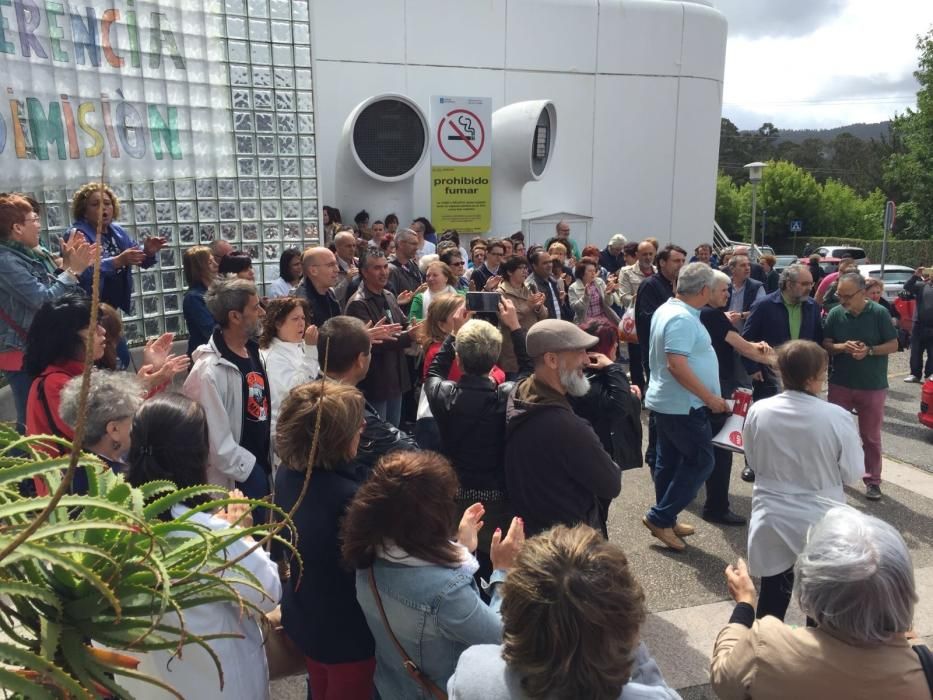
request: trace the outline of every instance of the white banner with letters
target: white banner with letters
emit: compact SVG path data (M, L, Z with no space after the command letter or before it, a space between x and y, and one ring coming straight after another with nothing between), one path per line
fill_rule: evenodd
M74 0L14 0L0 3L0 82L5 98L0 105L0 191L67 187L99 178L104 157L109 182L122 182L230 175L234 172L232 126L223 37L223 21L218 0Z

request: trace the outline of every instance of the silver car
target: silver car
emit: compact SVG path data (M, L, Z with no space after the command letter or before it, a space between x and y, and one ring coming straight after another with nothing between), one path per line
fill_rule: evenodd
M859 272L866 278L870 277L882 280L884 287L883 295L889 302L893 302L897 297L898 293L903 290L904 285L914 273L914 269L906 266L886 264L882 276L880 264L863 264L858 266Z

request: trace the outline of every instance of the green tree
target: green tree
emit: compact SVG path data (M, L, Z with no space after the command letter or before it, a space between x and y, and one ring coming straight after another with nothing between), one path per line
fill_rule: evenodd
M738 187L730 176L720 171L717 181L717 190L715 214L715 220L730 239L742 238L739 228L742 213L743 198Z
M884 193L877 189L864 198L859 196L853 188L838 180L828 179L821 188L819 213L816 222L816 226L812 230L823 236L828 236L865 239L880 238L882 234L883 216L885 201Z
M885 172L886 182L892 187L901 191L908 201L900 207L896 236L903 238L933 238L933 27L926 34L918 38L917 47L920 54L919 67L914 74L920 84L916 110L908 108L904 114L895 117L892 129L895 142L895 152L888 161Z
M803 220L808 231L813 231L814 222L818 221L821 203L821 187L813 176L798 166L784 161L770 162L763 172L763 178L758 187L757 208L759 213L766 209L768 213L767 242L777 242L785 240L790 236L789 229L790 223L797 218ZM749 230L751 213L750 208L743 213L742 230ZM749 197L751 185L747 184L743 189L748 189ZM760 222L755 226L760 227Z

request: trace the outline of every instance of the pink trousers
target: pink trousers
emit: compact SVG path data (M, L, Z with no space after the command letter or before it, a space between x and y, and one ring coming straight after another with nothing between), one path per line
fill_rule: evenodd
M865 474L862 480L867 484L880 485L882 468L881 435L887 389L871 390L852 389L829 383L828 400L848 410L855 410L857 414L859 432L863 443Z

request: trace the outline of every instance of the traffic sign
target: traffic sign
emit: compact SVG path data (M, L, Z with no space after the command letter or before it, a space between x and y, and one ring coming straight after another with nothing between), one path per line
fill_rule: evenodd
M803 221L800 219L795 219L791 221L790 228L791 233L795 233L795 234L803 232Z

